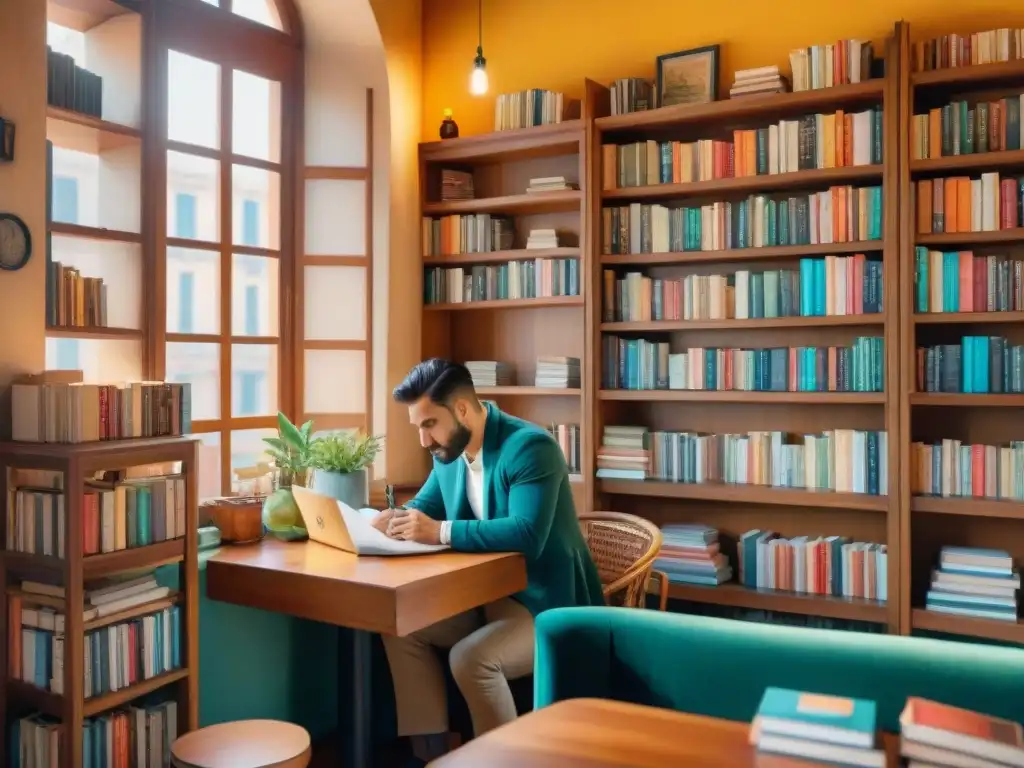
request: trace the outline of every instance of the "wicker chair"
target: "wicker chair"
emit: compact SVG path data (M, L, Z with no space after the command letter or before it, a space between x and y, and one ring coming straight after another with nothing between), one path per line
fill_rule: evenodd
M605 600L608 605L644 608L648 582L652 573L657 574L660 587L660 610L667 610L668 580L665 574L651 570L664 538L658 527L643 518L629 514L605 511L579 514L580 524L602 581Z

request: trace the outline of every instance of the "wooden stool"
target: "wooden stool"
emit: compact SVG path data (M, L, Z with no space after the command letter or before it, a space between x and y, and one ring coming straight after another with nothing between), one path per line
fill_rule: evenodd
M311 742L309 734L301 726L273 720L248 720L209 726L189 733L175 740L171 748L171 764L177 768L307 768L311 758Z

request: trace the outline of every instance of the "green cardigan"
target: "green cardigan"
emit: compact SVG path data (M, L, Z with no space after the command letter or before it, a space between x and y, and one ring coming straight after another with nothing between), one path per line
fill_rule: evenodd
M451 549L466 552L520 552L526 557L527 589L513 595L535 616L550 608L604 604L601 582L576 516L564 455L554 438L540 427L502 412L494 403L486 402L487 416L483 446L485 519L476 520L465 495L467 464L461 457L447 465L435 459L433 470L419 493L407 506L415 508L437 520L451 519Z

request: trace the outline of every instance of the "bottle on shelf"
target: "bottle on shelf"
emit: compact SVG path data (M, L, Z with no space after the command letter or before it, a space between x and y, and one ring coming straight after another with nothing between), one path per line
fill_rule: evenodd
M459 129L457 124L453 118L453 112L451 108L445 108L443 112L443 119L440 128L440 139L458 138L459 134Z

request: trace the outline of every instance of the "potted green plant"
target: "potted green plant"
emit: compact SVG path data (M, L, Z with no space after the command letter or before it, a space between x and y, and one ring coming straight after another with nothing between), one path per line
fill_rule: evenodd
M368 497L367 467L372 464L380 452L383 437L369 435L359 432L334 432L317 438L311 445L309 465L313 471L311 489L341 501L357 510L366 505Z
M278 412L278 436L264 438L267 453L273 460L277 469L276 490L263 502L263 521L268 533L277 538L285 540L300 540L308 536L291 489L293 484L303 486L307 484L312 444L316 441L312 436L313 421L308 421L299 428L291 422L285 414Z

